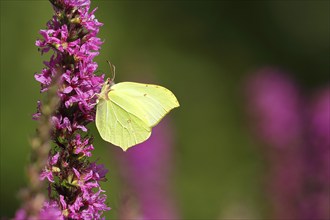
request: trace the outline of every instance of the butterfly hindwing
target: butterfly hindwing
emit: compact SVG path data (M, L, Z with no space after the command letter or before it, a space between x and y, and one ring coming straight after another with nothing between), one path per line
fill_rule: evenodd
M131 114L110 100L101 100L97 106L96 119L96 125L102 138L107 141L115 145L119 146L125 150L132 146L142 142L149 138L151 133L151 129L142 120Z

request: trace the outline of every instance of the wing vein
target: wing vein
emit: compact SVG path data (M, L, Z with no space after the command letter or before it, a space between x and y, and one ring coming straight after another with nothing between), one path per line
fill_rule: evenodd
M112 103L116 105L127 113L133 115L137 118L139 118L139 117L132 113L128 111L121 106L115 102ZM144 128L144 130L149 131L148 129Z
M112 105L111 106L111 107L114 113L116 119L123 128L127 129L121 122L118 118L115 110ZM109 103L111 104L113 103Z
M111 102L114 104L115 104L122 109L127 113L128 113L135 116L135 117L140 118L135 114L133 113L128 111L122 106L114 100L112 98Z

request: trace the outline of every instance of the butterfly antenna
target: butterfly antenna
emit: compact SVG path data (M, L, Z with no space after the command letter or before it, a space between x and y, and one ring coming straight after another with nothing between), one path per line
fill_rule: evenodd
M111 73L112 73L113 77L111 80L113 83L115 79L115 67L111 62L107 60L108 64L109 64Z

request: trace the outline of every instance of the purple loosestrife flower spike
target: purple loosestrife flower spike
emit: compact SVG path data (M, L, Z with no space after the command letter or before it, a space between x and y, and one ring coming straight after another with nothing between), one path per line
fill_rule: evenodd
M166 119L153 129L153 134L150 139L140 144L139 147L129 149L127 152L120 151L116 151L118 160L119 160L123 181L128 184L124 190L129 193L124 196L123 203L119 213L121 219L135 219L133 218L150 219L177 219L178 217L176 213L173 197L171 194L171 166L173 162L173 155L172 148L174 143L170 127L170 120Z
M256 122L254 126L255 131L257 134L265 143L278 148L285 148L290 145L295 144L300 138L302 121L301 123L301 115L299 114L301 105L301 101L297 87L289 77L279 70L268 68L264 68L250 78L247 83L247 90L248 110L250 115Z
M269 169L267 173L267 186L270 196L270 200L273 210L273 216L276 220L285 218L292 219L298 219L300 210L297 204L301 195L303 182L302 175L303 170L302 149L302 131L303 123L301 110L302 108L302 103L299 91L294 82L284 73L275 69L269 68L264 68L249 78L247 82L247 87L246 96L248 103L248 112L252 122L252 128L255 134L268 148L263 149L267 158Z
M301 214L300 218L311 219L330 219L330 86L317 92L313 97L308 107L308 110L306 124L307 144L304 149L304 156L305 164L304 175L305 179L304 186L304 196L301 200Z
M282 73L276 70L268 68L262 70L250 78L248 82L247 92L248 108L250 115L253 120L253 127L257 137L270 147L264 150L268 159L270 169L268 173L268 188L271 194L270 198L274 211L274 218L279 219L285 218L290 219L329 219L330 195L330 103L330 89L326 88L313 97L312 102L303 101L299 94L298 89L290 79Z
M59 104L51 118L53 129L50 137L55 146L49 151L48 160L42 170L38 179L48 183L49 195L49 201L44 203L37 217L44 219L100 219L103 212L110 209L105 203L106 196L100 186L99 181L105 181L105 175L107 171L103 166L89 161L93 150L93 138L87 134L88 130L86 125L95 120L95 104L97 98L95 94L100 92L105 77L93 74L98 66L92 59L98 55L102 41L96 36L102 23L98 22L94 15L95 9L90 12L90 0L50 0L55 12L53 17L47 24L47 28L40 31L42 38L36 41L36 45L42 53L52 52L51 60L44 62L45 67L41 72L35 75L35 79L41 83L41 92L49 91L55 80L59 86L56 93L59 100ZM25 219L30 217L25 210L19 210L16 215L16 219ZM38 112L32 117L38 120L42 115L43 103L38 102Z

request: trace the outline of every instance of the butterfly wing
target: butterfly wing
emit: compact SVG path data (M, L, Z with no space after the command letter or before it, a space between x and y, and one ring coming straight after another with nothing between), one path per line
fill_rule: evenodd
M178 101L173 93L169 90L161 86L149 84L136 83L132 82L124 82L113 85L111 88L111 90L108 95L110 100L120 106L128 112L133 115L145 122L149 127L153 127L158 124L161 119L174 108L179 107Z
M151 134L151 128L142 120L129 112L124 108L109 100L102 99L104 100L100 100L97 106L96 117L96 125L99 132L101 136L104 140L109 142L120 147L125 151L130 147L137 144L142 142L148 139Z

